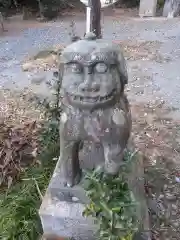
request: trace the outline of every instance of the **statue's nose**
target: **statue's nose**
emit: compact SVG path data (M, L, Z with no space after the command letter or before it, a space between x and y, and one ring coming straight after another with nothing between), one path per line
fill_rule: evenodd
M81 84L80 89L81 87L81 91L86 92L98 92L100 89L100 85L93 81L92 76L92 74L88 74L86 77L86 78L85 82Z
M94 84L90 86L89 85L85 85L80 89L84 92L98 92L100 88L99 87L98 85Z

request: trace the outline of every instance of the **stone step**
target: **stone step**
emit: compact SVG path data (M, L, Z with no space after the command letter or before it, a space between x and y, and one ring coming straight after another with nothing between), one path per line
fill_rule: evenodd
M66 239L81 240L95 240L96 227L93 223L93 220L90 218L84 218L82 215L85 206L83 204L75 202L71 202L60 201L56 198L52 198L50 194L46 193L40 209L39 213L43 227L44 233L44 237L40 240L61 240ZM138 233L134 236L133 240L151 240L150 233Z
M94 237L94 233L96 228L91 218L84 218L82 215L85 205L78 202L69 202L61 201L60 202L58 198L52 198L50 194L46 193L39 211L39 213L45 236L49 236L51 235L58 236L62 238L72 238L76 240L91 240L95 239Z

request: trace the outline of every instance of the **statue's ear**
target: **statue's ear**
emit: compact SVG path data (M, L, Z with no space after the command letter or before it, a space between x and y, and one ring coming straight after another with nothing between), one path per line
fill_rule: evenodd
M77 42L75 41L81 40L81 38L77 36L73 36L71 40L73 42Z
M121 82L122 80L125 86L128 82L128 75L126 61L122 52L119 52L118 57L119 66L119 70L121 78Z

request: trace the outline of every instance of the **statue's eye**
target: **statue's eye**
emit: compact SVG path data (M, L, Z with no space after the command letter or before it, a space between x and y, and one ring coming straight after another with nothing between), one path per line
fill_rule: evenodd
M105 73L106 72L108 68L106 64L104 63L97 63L95 66L95 71L99 73Z
M71 68L73 73L81 73L82 71L82 66L81 65L77 63L73 63L72 65L71 63Z

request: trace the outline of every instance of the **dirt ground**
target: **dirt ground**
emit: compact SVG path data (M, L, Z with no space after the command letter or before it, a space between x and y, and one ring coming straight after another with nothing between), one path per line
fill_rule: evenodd
M34 19L35 20L31 20L23 21L22 18L22 14L18 14L20 15L13 16L4 21L4 26L6 31L4 33L1 28L0 35L1 37L12 36L16 36L22 32L23 31L29 28L35 28L42 27L46 25L46 23L40 22Z
M12 36L16 36L21 33L21 32L30 28L41 28L47 26L47 22L43 22L37 21L34 17L28 20L22 20L23 17L22 14L17 14L17 15L9 17L8 19L4 20L5 32L2 31L2 29L0 29L0 37ZM114 19L118 19L120 15L121 16L132 17L137 17L138 13L138 10L136 9L122 9L110 8L106 9L105 9L102 14L106 16L109 16ZM52 22L57 21L60 19L63 19L68 18L72 16L76 16L76 18L80 18L84 17L85 19L85 9L82 9L82 11L79 11L75 9L75 10L68 12L67 11L62 13L58 18L52 21Z

